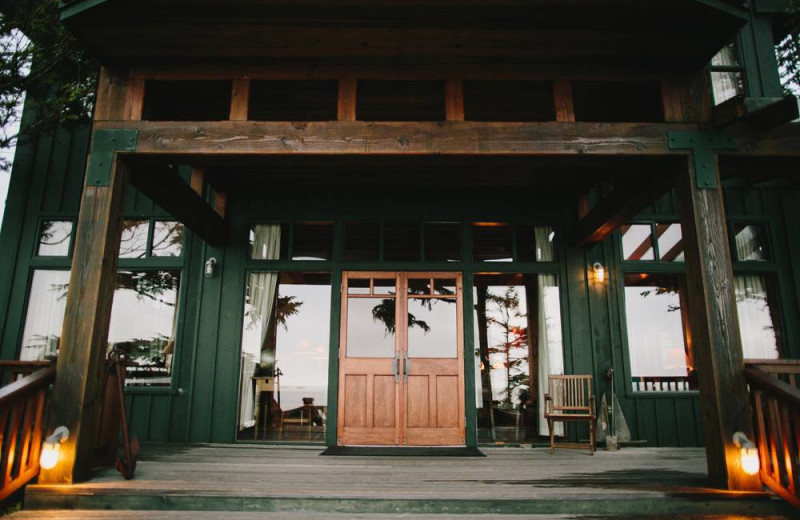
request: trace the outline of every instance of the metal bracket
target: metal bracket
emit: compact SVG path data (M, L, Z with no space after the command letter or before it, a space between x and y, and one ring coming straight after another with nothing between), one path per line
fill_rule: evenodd
M735 140L726 133L722 132L688 131L668 131L668 145L671 150L687 149L692 151L694 163L696 180L698 189L717 189L717 177L715 169L715 150L732 150L737 148Z
M109 186L111 171L115 153L119 151L127 151L131 152L136 150L138 135L138 131L134 129L98 129L93 133L91 150L87 168L87 186Z

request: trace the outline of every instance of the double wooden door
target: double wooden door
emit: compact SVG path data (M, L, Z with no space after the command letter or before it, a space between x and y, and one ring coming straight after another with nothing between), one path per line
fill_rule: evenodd
M344 272L343 278L338 421L337 438L340 445L448 446L465 444L462 278L460 273L420 273Z

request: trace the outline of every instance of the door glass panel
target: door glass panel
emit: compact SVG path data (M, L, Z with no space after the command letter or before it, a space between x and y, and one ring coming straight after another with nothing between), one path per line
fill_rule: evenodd
M457 331L456 300L448 298L434 299L408 298L408 356L414 358L457 358Z
M373 294L378 295L391 295L396 294L396 282L394 278L374 278L373 281Z
M349 298L347 312L347 357L363 357L392 358L395 354L395 298L380 299L374 298Z
M413 295L431 295L430 282L430 278L408 278L408 294Z
M348 284L348 294L363 294L367 295L370 294L370 279L349 279Z

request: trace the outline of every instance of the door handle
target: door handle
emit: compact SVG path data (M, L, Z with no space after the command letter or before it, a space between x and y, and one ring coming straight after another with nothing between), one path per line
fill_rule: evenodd
M408 377L411 370L411 361L409 360L408 353L406 350L404 353L404 382L408 383Z
M395 383L399 383L399 352L396 352L394 358L392 362L392 368L394 375L395 379Z

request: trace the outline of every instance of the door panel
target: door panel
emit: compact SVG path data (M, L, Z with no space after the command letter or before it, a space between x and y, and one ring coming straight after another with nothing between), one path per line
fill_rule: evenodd
M346 445L464 445L463 313L461 275L454 273L343 273L342 331L340 349L340 389L338 443Z

